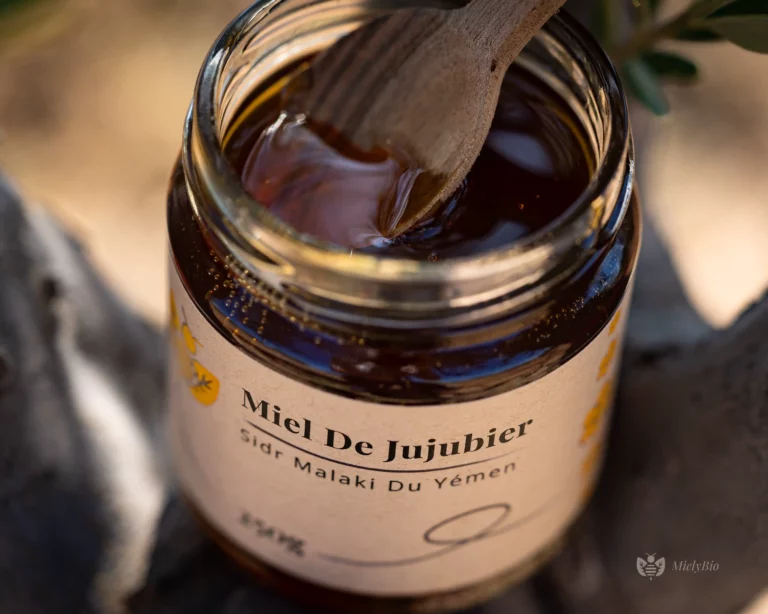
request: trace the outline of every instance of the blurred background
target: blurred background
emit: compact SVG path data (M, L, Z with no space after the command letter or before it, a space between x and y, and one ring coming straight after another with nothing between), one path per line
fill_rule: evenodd
M203 56L225 25L251 2L241 0L0 0L0 165L26 197L52 210L84 243L99 268L131 305L159 324L163 320L166 301L166 264L165 197L170 171L179 152L183 120Z
M54 211L82 240L100 269L130 304L157 323L163 321L165 306L165 240L164 207L167 180L180 145L182 122L204 54L219 32L250 0L0 0L0 165L28 198ZM632 118L641 149L640 172L643 204L671 251L689 297L707 322L719 327L729 324L768 284L768 81L768 58L726 43L666 43L665 49L681 48L700 65L701 77L695 85L667 85L671 114L658 119L636 104ZM666 0L663 11L672 13L687 4L685 0Z
M50 210L80 239L100 271L130 306L159 325L164 322L167 297L165 203L168 178L180 146L182 123L204 54L222 29L250 0L0 0L0 167L28 199ZM648 217L669 249L688 297L707 324L724 328L768 286L768 58L727 43L685 43L665 43L664 49L680 49L697 62L702 76L695 85L668 85L665 89L672 111L662 119L633 103L633 125L638 141L641 194ZM662 11L671 14L689 3L684 0L666 0ZM149 536L155 517L141 520Z

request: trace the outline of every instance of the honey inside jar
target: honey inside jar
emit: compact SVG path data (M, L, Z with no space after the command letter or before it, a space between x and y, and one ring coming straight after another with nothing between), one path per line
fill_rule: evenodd
M403 234L392 235L393 217L401 218L418 174L403 155L396 157L382 148L375 152L360 152L327 127L317 126L298 112L285 112L300 65L295 65L256 90L237 115L223 141L225 152L252 197L300 233L367 253L430 260L474 255L506 246L541 229L565 212L587 187L595 167L582 127L571 109L555 93L521 69L513 66L504 79L496 115L481 155L457 192L427 219L420 221Z

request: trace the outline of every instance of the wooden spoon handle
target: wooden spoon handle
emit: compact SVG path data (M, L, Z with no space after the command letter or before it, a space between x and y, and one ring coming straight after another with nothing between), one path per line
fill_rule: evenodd
M563 4L565 0L473 0L469 5L455 12L453 18L459 20L462 26L479 45L490 51L502 69L506 70L525 45L529 42L528 32L539 29Z

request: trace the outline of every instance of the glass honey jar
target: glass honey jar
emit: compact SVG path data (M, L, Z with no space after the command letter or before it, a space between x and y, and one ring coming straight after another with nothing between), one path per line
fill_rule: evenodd
M523 579L553 554L590 496L602 462L640 238L639 206L634 189L634 160L625 99L616 72L594 39L566 15L555 17L527 47L508 73L487 145L461 189L436 216L402 237L349 244L350 221L360 212L349 184L337 181L322 211L277 209L264 185L290 176L294 161L286 156L256 181L249 162L268 125L280 114L280 92L304 62L367 20L412 3L399 0L264 0L250 7L223 32L204 62L184 129L182 153L172 176L168 210L171 263L171 440L181 488L205 526L227 552L274 586L316 606L351 612L429 612L463 608L490 598L511 583Z

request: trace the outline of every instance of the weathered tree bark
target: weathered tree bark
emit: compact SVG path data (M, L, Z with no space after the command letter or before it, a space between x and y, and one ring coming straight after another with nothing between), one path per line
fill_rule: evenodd
M42 212L23 208L19 198L0 175L0 425L0 611L16 614L113 612L120 591L135 586L138 555L125 489L119 493L117 485L130 483L121 467L133 468L144 461L153 472L155 460L137 457L138 446L129 445L130 457L118 459L103 422L120 412L128 424L143 424L133 430L144 432L163 415L164 350L160 335L127 310L103 285L77 246ZM130 429L122 427L119 437L127 436Z
M732 328L686 350L646 359L629 357L605 473L597 496L567 553L552 565L550 581L572 614L613 614L620 611L654 614L723 614L741 611L768 583L768 303L764 300L747 311ZM636 572L635 560L648 554L666 558L665 576L650 584ZM717 563L718 571L679 571L681 563Z
M0 186L0 419L2 423L0 430L0 611L24 614L42 612L90 612L89 595L94 576L98 571L108 532L105 513L94 475L94 462L81 426L76 419L62 357L54 341L58 325L54 307L58 285L43 264L37 241L16 197Z

